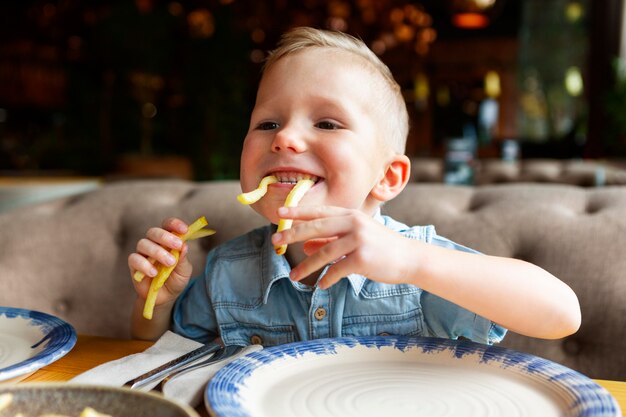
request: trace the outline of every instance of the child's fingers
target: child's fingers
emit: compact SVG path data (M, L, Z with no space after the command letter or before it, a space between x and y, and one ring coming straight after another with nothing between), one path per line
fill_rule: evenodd
M318 283L318 287L321 289L327 289L336 284L340 280L353 272L355 267L353 260L349 256L336 262L328 268L327 272Z
M280 218L299 220L310 220L320 218L339 216L344 216L350 214L351 210L345 208L333 206L299 206L295 207L280 207L278 210L278 214Z
M308 257L314 254L321 248L327 244L337 239L337 237L332 237L330 238L321 238L311 239L304 242L303 246L303 250Z
M182 250L180 259L176 267L172 272L169 278L166 282L164 286L169 294L175 296L185 288L192 271L192 265L185 256L188 250L186 243ZM132 253L128 259L128 265L132 276L137 271L144 273L147 277L154 278L157 274L157 269L151 262L139 253ZM132 280L136 288L139 295L145 299L149 290L151 280ZM165 296L159 293L158 300L163 299Z
M191 275L192 271L192 266L190 262L185 258L181 257L176 267L172 272L169 277L165 282L164 287L172 294L176 296L185 288Z
M148 279L144 279L141 281L137 281L133 279L132 282L136 291L137 295L141 298L145 300L148 294L149 289L151 282L152 281Z
M182 234L186 233L188 229L188 225L183 221L177 218L171 217L165 219L162 223L163 230L164 229L174 233Z
M185 242L184 241L182 248L181 247L180 261L185 260L189 249L188 244Z
M141 254L154 259L163 265L170 266L176 264L176 259L167 249L151 240L149 239L143 238L138 241L137 246L137 253Z
M136 271L140 271L146 275L150 277L156 276L157 272L156 267L147 259L143 256L138 253L132 253L128 259L128 265L132 275Z
M350 237L345 237L331 242L318 249L316 253L306 258L291 270L290 277L293 280L298 281L323 268L327 265L338 261L354 251L354 246Z
M303 242L315 239L331 239L349 232L350 228L350 223L345 221L345 217L340 217L334 216L325 218L316 218L298 223L291 228L275 233L272 237L272 244L277 245L290 244L298 242Z
M180 237L166 230L159 228L154 227L147 230L146 237L152 241L170 249L181 249L183 243Z

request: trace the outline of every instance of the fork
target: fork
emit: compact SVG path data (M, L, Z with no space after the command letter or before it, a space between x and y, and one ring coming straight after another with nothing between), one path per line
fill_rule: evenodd
M137 377L126 382L124 386L134 389L141 389L162 378L170 373L195 362L209 354L215 355L215 352L223 348L220 343L212 342L198 348L160 366Z
M243 348L242 346L232 345L219 348L210 358L209 358L200 362L193 363L170 373L161 380L158 385L153 388L152 391L162 392L165 384L175 378L203 367L223 361L240 352Z

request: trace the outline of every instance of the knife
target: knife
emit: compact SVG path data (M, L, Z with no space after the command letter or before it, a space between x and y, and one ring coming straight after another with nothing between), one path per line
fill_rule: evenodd
M196 349L170 361L133 379L126 382L124 386L134 389L140 389L167 376L171 372L176 370L194 361L219 350L223 346L219 343L213 342L204 345Z

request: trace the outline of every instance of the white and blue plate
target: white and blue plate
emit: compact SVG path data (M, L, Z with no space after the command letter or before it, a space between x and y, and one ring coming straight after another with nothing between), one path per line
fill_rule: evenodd
M464 416L621 417L620 407L609 392L587 377L564 366L536 356L501 347L484 345L471 342L432 338L382 336L323 339L293 343L268 348L246 355L225 366L212 378L205 391L205 405L210 415L216 417L307 417L332 416L351 417L409 416L416 417Z
M59 359L69 352L75 345L77 338L74 328L66 322L52 315L46 313L24 309L7 307L0 307L0 382L15 382L26 377L41 368Z

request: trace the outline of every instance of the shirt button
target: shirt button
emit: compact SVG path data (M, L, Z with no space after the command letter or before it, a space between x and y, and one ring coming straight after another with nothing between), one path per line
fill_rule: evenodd
M251 344L256 345L262 345L263 341L261 337L258 335L252 335L250 339Z
M314 313L314 317L318 320L320 320L324 319L326 315L326 311L324 308L320 307L316 309Z

